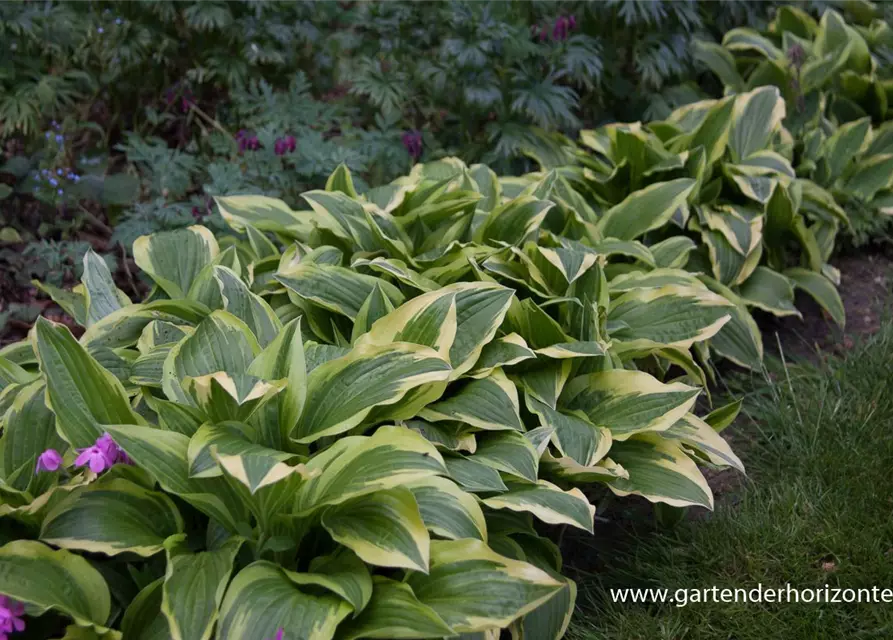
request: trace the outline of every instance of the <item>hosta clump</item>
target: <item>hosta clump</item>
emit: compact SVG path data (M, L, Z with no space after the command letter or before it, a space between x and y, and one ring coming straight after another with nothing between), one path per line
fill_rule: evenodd
M888 23L873 16L862 25L847 21L833 9L827 10L818 22L797 7L781 7L765 34L746 28L735 28L724 35L722 46L707 42L696 42L697 55L723 82L727 93L768 85L776 86L788 105L784 125L791 134L793 145L791 159L798 176L808 178L829 191L849 215L848 235L855 245L863 244L889 226L889 216L893 211L893 130L890 102L893 97L893 81L888 64L893 33Z
M592 222L581 233L639 260L637 265L607 265L608 273L619 278L642 269L642 263L664 268L679 268L734 304L732 318L709 342L711 350L743 366L759 368L762 357L762 341L748 309L756 308L779 316L800 315L794 304L795 288L805 291L824 307L838 324L844 324L844 309L836 288L840 275L829 263L839 225L847 223L847 216L828 191L809 179L797 177L791 163L791 137L782 125L786 106L776 87L764 87L718 100L706 100L678 108L666 120L647 123L616 123L580 133L581 148L573 151L578 165L560 169L592 208ZM538 173L525 181L540 179Z
M705 380L707 341L729 322L736 306L680 268L654 268L653 252L638 243L587 237L594 212L557 171L537 179L500 179L484 165L468 167L453 159L416 167L410 175L360 195L344 167L333 173L324 190L305 193L308 210L294 211L280 201L260 196L218 198L220 213L242 238L216 238L202 226L141 237L133 245L135 261L157 286L145 301L135 305L117 290L102 260L87 254L82 287L54 295L86 329L78 340L66 327L39 320L29 340L3 349L3 517L17 522L21 536L0 549L0 592L36 614L51 609L98 636L247 639L495 637L500 628L534 639L561 637L573 611L576 586L561 574L561 553L547 535L556 524L592 531L594 509L582 488L601 487L671 505L712 507L712 495L697 465L742 467L718 431L735 416L737 404L698 418L693 408ZM91 468L83 451L113 445L128 456Z

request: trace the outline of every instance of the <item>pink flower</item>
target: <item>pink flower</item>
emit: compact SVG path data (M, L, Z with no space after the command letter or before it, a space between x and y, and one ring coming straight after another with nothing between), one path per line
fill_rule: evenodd
M7 640L7 634L14 632L12 631L20 632L25 629L25 623L22 617L24 614L24 604L13 601L6 596L0 596L0 640Z
M62 463L62 457L60 453L54 449L50 448L41 453L37 460L35 474L42 471L53 472L58 470Z
M75 461L75 466L82 466L89 465L90 470L98 474L112 466L107 460L105 453L96 445L79 450L79 455Z
M416 160L422 155L422 133L416 130L414 131L408 131L403 134L401 139L404 146L413 159Z
M89 465L90 470L98 474L117 463L132 464L132 461L123 450L119 448L112 438L108 433L104 433L101 437L96 440L93 446L83 449L78 450L79 455L75 461L75 466L80 466Z

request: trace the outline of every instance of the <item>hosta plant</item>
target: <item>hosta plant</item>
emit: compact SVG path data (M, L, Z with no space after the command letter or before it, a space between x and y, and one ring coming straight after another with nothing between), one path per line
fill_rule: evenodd
M893 115L889 103L893 96L893 79L889 71L890 48L893 44L893 32L887 22L875 17L864 26L847 22L834 10L828 9L818 22L797 7L781 7L767 32L761 34L748 28L737 28L727 32L721 45L705 42L696 42L696 54L724 83L726 93L741 92L761 86L776 86L786 101L786 116L783 123L794 141L791 159L798 176L808 178L829 191L851 217L850 232L856 244L862 244L886 225L893 201L893 147L890 124L882 124Z
M40 319L28 340L2 350L2 518L13 533L0 551L0 594L23 605L28 624L41 625L45 611L69 620L68 637L269 639L275 638L497 638L502 628L529 639L561 638L573 611L576 587L561 574L561 554L549 536L557 525L591 531L598 488L672 505L712 507L712 494L697 465L742 467L718 431L735 417L737 403L698 418L694 407L705 381L709 340L737 314L737 305L674 265L689 248L666 245L659 251L631 240L591 238L594 212L557 171L535 180L501 180L484 165L468 167L452 159L420 166L392 184L358 194L347 169L338 169L322 190L305 193L306 211L260 195L218 198L220 213L239 235L218 239L201 226L140 237L132 247L137 264L156 286L144 302L134 303L116 289L102 260L88 252L81 287L52 293L85 330L77 339L68 328ZM677 257L658 269L657 255Z
M736 315L709 343L720 354L743 366L758 367L763 353L758 331L747 309L756 308L779 316L800 315L794 304L795 288L804 290L823 306L838 324L844 324L844 309L835 287L840 275L828 263L839 226L849 221L830 193L811 180L797 177L791 163L791 137L782 125L786 106L776 87L761 87L749 92L695 103L676 109L666 120L648 123L617 123L581 132L581 150L576 152L577 165L562 170L595 212L591 235L640 243L650 248L656 266L681 268L697 277L711 289L735 303ZM622 273L640 267L608 264L609 273Z

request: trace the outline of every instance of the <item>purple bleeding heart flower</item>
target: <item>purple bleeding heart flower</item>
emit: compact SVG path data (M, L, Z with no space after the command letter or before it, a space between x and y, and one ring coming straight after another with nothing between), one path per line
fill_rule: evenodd
M422 139L421 132L415 130L405 132L402 136L402 142L407 151L414 160L418 160L422 153Z
M285 138L285 142L288 152L291 153L296 150L296 137L290 135Z
M55 472L62 466L63 459L60 453L54 449L51 448L46 450L38 456L35 472L35 474L42 472Z

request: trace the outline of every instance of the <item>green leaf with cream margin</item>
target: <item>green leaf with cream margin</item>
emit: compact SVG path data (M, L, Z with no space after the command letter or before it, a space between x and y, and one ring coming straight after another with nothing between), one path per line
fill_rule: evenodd
M198 225L172 231L167 231L139 237L133 243L133 254L136 264L145 272L173 299L184 298L198 275L219 254L219 248L213 233L205 227Z
M163 493L150 491L124 478L101 479L97 482L77 489L54 507L44 518L39 539L58 547L111 555L129 552L146 558L162 551L165 539L184 530L184 523L174 503Z
M844 306L839 294L832 282L821 274L802 268L792 268L785 271L784 275L794 282L795 287L804 291L812 297L832 318L842 329L845 325L846 315Z
M104 578L85 558L65 550L54 550L40 542L28 540L14 540L0 548L0 593L18 601L32 605L41 613L52 609L72 618L77 623L84 626L92 625L103 631L111 612L111 596Z
M433 422L446 420L463 422L476 428L486 430L504 430L525 431L519 413L519 401L516 387L499 368L493 370L489 376L468 381L455 395L430 405L420 413L420 417Z
M240 233L246 231L246 225L250 225L259 230L298 236L311 232L312 227L307 220L289 207L282 200L258 195L239 195L223 197L214 197L221 215L231 228Z
M539 480L534 484L509 484L507 492L482 500L484 505L493 509L507 509L518 512L528 512L547 524L567 524L592 533L595 510L578 487L565 491L545 480Z
M220 640L268 640L274 637L279 629L285 629L289 636L310 640L331 640L340 622L350 615L352 608L350 604L339 596L329 593L317 593L307 587L302 587L290 579L287 572L277 565L264 561L258 561L242 569L230 583L220 609L220 619L216 637Z
M699 389L677 382L665 384L645 372L626 370L611 370L577 377L567 384L559 400L559 408L582 411L593 425L608 427L615 442L625 440L635 434L648 431L662 431L669 428L692 408L699 393Z
M344 640L357 640L361 638L373 638L391 640L450 637L454 635L453 629L446 624L434 610L418 600L409 585L381 576L374 576L372 596L368 605L359 617L342 625L338 630Z
M166 540L167 564L162 590L161 612L168 621L172 640L210 640L220 607L241 542L240 538L232 538L217 549L193 553L185 545L185 534Z
M693 414L687 414L670 428L661 434L664 438L677 440L683 443L686 447L696 450L700 457L716 466L723 467L732 467L741 472L745 472L744 466L740 459L732 450L728 443L711 424Z
M307 393L303 414L290 437L301 443L310 443L322 437L342 433L360 425L373 408L396 403L414 388L430 383L447 380L452 372L450 365L431 348L401 342L388 345L369 345L357 346L344 356L327 362L314 369L307 378Z
M217 310L204 319L192 334L186 336L169 351L163 366L162 386L168 399L185 404L194 404L181 386L186 377L197 378L218 372L233 374L244 374L261 350L256 338L248 326L241 320L227 311Z
M306 465L311 477L301 485L295 497L295 512L301 516L324 506L338 504L355 497L404 485L433 476L447 474L443 459L433 444L417 433L404 427L385 426L380 428L371 436L352 436L341 438L324 451L315 455Z
M729 301L698 284L698 286L670 285L654 288L629 290L612 302L608 320L608 328L616 350L620 352L672 347L686 349L696 342L701 342L712 338L731 318L729 309L732 305Z
M680 444L657 434L641 434L624 442L615 443L611 451L611 457L626 470L629 478L615 478L607 484L613 492L622 496L633 494L642 496L652 502L661 502L675 507L700 506L713 510L713 496L710 488L694 461L685 453Z
M231 375L221 370L213 373L196 377L187 376L180 381L182 388L208 416L212 422L220 422L228 420L245 420L255 412L259 407L282 391L287 384L284 380L268 382L249 375L239 374Z
M733 123L729 141L732 157L736 163L744 160L756 152L767 148L771 138L779 129L786 114L785 103L777 86L764 86L736 96Z
M404 487L396 487L360 496L326 509L321 515L321 523L335 541L349 548L366 563L379 566L427 571L428 566L430 538L412 492Z
M451 480L437 476L431 476L405 485L413 494L426 527L433 533L443 538L454 539L474 538L486 542L487 537L486 521L482 510L476 498L462 489Z
M473 367L487 344L492 340L503 321L513 298L513 290L494 283L484 282L470 282L453 284L419 296L407 302L373 324L370 330L359 339L358 344L385 344L398 341L414 343L433 348L450 363L453 369L449 379L458 378Z
M696 181L686 178L654 184L632 193L621 202L610 209L600 218L596 226L604 238L612 238L626 241L633 240L650 230L659 228L666 224L678 208L685 204L686 200L696 185Z
M526 400L528 409L539 417L541 426L553 429L551 440L562 455L568 456L581 465L587 467L593 465L606 456L610 449L612 441L611 431L604 427L597 427L588 420L583 412L577 411L570 413L558 411L527 393Z
M68 328L62 325L56 325L43 318L38 318L32 335L42 370L47 382L47 404L56 416L58 433L74 447L89 447L104 433L104 424L139 424L143 421L132 410L126 393L120 381L96 361L72 335Z
M413 573L406 581L418 600L432 609L456 632L471 633L506 627L514 620L531 611L550 598L563 587L563 583L557 580L544 571L528 563L508 558L493 551L483 542L476 540L431 541L429 574Z

